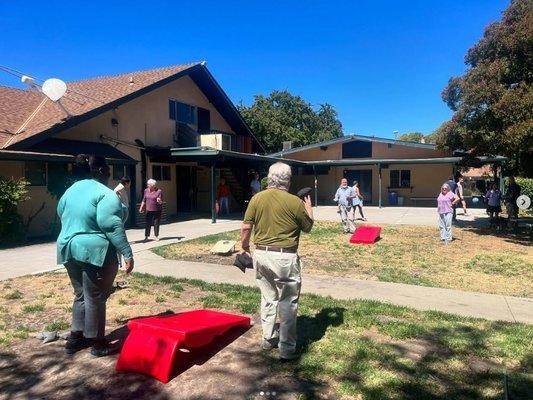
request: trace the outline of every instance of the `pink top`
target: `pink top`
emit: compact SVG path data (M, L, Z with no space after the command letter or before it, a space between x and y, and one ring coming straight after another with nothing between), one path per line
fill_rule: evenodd
M157 198L161 198L162 201L162 191L161 189L157 189L151 192L149 188L146 188L144 191L143 202L145 203L145 207L146 211L158 211L162 210L162 204L158 204L157 202Z
M455 198L455 197L454 193L450 192L449 192L445 195L444 196L441 192L437 198L438 208L438 213L440 214L449 213L453 211L452 207L452 203Z

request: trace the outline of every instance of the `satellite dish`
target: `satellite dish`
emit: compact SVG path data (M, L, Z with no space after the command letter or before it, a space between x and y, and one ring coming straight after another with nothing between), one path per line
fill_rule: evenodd
M65 82L59 79L55 78L51 78L46 80L43 84L41 89L43 94L47 96L51 100L55 102L62 98L65 93L66 93L67 87Z

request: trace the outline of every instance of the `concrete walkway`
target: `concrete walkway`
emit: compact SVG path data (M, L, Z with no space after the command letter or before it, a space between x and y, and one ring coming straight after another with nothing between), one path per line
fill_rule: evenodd
M403 284L324 276L306 275L304 270L303 277L302 292L316 294L345 300L354 299L363 299L380 301L414 308L418 310L436 310L466 316L484 318L490 320L497 320L533 324L533 299L480 293ZM179 278L197 279L212 283L225 283L255 286L254 272L250 270L244 274L234 266L171 260L167 260L151 252L141 252L138 258L139 267L135 271L161 276L171 276Z
M139 252L155 247L192 239L207 235L238 229L241 221L219 219L216 224L212 224L210 219L196 219L188 221L171 223L161 226L159 243L153 240L144 243L144 229L128 229L127 235L136 259ZM40 244L0 250L0 280L49 271L58 268L56 261L56 246L55 242Z

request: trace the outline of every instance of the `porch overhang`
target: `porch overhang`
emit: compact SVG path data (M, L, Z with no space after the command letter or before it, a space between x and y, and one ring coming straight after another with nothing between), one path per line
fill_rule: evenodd
M393 159L353 159L331 160L308 161L305 163L309 166L361 166L384 165L409 164L444 164L461 165L463 158L461 157L441 157L439 158L431 158ZM487 164L500 163L509 160L505 157L498 156L494 157L478 157L475 162L483 165Z

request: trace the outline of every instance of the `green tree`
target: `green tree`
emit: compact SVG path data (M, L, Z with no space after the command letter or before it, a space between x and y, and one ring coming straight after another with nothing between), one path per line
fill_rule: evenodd
M12 242L16 242L24 239L25 233L25 229L23 219L17 211L18 204L28 199L27 192L29 183L23 179L18 180L6 178L0 176L0 243Z
M514 167L524 173L528 168L526 161L532 159L533 135L533 2L529 0L513 0L504 13L501 21L489 25L485 30L483 37L467 53L465 59L468 68L464 75L451 78L442 93L443 99L454 112L452 118L437 129L437 142L441 147L453 150L459 148L468 151L473 156L485 154L490 155L505 155L513 160Z
M334 108L328 104L321 104L316 111L310 103L298 96L293 95L287 91L274 91L267 96L261 95L255 96L254 103L249 107L239 104L238 109L256 136L263 144L267 152L275 152L281 150L283 141L292 141L293 146L300 146L343 136L342 125Z
M423 137L425 141L425 136L423 133L417 132L411 132L409 133L408 133L400 135L398 139L404 141L420 142Z

